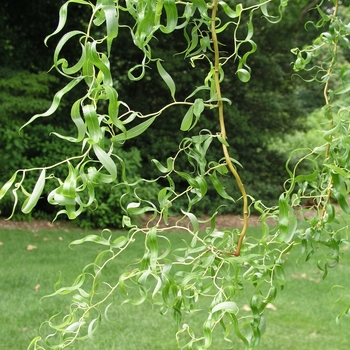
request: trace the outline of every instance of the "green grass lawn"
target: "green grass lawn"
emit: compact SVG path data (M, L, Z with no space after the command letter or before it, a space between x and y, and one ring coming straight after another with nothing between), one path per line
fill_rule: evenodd
M70 285L84 266L92 261L101 248L95 244L89 243L68 250L68 245L72 240L82 238L86 233L79 231L42 231L36 232L11 230L2 230L0 234L0 350L16 350L26 349L32 338L37 335L40 324L54 314L67 308L69 304L69 296L39 299L43 296L53 292L53 287L61 271L63 276L62 285ZM266 310L267 330L263 337L259 349L270 350L317 350L346 350L350 348L349 319L344 317L338 325L335 321L335 317L350 300L344 300L340 303L334 303L330 290L333 285L342 284L350 289L350 255L346 253L339 267L330 271L326 280L322 282L322 275L316 266L315 260L297 266L298 248L295 248L289 256L286 266L287 283L284 291L280 292L273 305L276 309ZM112 313L113 323L105 323L97 334L97 344L85 342L74 348L80 350L105 349L136 350L144 349L153 350L168 350L177 349L174 333L174 326L171 315L160 316L158 310L146 302L140 306L125 304L115 309ZM227 343L222 342L219 330L214 338L211 349L218 350L227 348ZM143 254L143 246L137 244L128 259L135 259ZM124 262L120 261L108 273L117 277ZM242 345L238 342L234 349L243 349ZM26 250L34 245L36 249ZM199 327L202 321L198 316Z

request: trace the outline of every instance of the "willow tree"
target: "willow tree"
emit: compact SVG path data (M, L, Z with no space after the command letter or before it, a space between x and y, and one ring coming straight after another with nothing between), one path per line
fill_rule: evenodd
M323 144L316 148L293 151L289 159L299 157L294 166L287 162L287 176L282 194L277 194L278 206L270 208L246 192L240 173L240 165L230 154L230 145L225 126L226 111L231 103L222 88L227 67L234 65L236 75L242 84L248 84L252 74L251 64L257 47L254 37L254 18L261 15L270 23L278 23L288 9L288 0L249 1L245 4L221 1L130 0L126 1L98 0L94 3L83 0L69 0L60 8L58 27L46 40L63 32L68 18L68 8L72 3L90 8L92 17L81 19L86 21L86 30L71 30L62 35L54 51L53 67L68 80L66 86L56 93L51 106L46 112L33 116L23 127L54 116L65 94L70 94L79 85L84 85L84 93L72 104L70 118L76 129L75 135L53 134L64 142L81 144L81 153L70 155L57 164L18 170L1 189L0 198L11 189L17 206L17 194L20 190L27 197L20 209L25 213L32 212L48 181L58 184L48 196L49 203L58 207L57 215L65 215L74 220L88 207L96 206L95 188L99 185L124 187L124 194L120 197L125 235L106 230L100 235L89 235L70 244L75 245L90 241L106 247L92 263L88 263L72 285L67 287L57 285L53 295L72 294L72 303L66 315L55 315L47 321L48 331L32 340L29 349L66 348L93 336L102 322L108 322L109 313L118 307L113 300L118 292L130 303L138 305L148 300L163 313L172 312L177 326L176 338L181 349L203 349L211 347L213 331L222 326L228 345L235 338L241 339L246 349L256 348L265 327L264 311L268 303L274 300L285 285L284 255L296 246L302 246L302 254L307 260L321 246L323 255L317 264L326 277L328 268L336 265L341 257L340 247L348 242L347 230L335 225L338 215L350 213L347 198L349 190L349 167L348 108L337 103L350 89L349 68L338 61L340 48L349 49L349 27L341 19L338 0L314 3L320 19L308 24L322 30L322 34L306 48L291 48L296 56L294 66L295 72L306 71L306 80L319 82L324 88L324 112L329 121ZM155 119L165 118L169 108L187 109L183 116L179 114L178 127L185 134L172 156L164 161L152 159L160 175L155 179L143 178L135 182L128 181L128 170L118 151L121 145L148 132ZM134 109L119 96L116 81L112 76L110 62L114 50L126 50L118 44L118 35L122 30L130 34L130 44L139 48L142 59L125 72L125 76L132 81L146 80L149 67L158 71L160 85L169 92L169 103L149 114ZM183 34L185 50L179 53L188 61L189 69L196 70L198 64L206 67L201 86L194 86L192 92L183 100L177 100L177 85L163 58L153 55L152 47L159 32L171 39L178 30ZM209 219L202 221L196 214L196 204L206 197L210 185L222 199L222 205L238 200L241 206L242 226L224 230L216 229L216 219L219 208L213 208ZM258 238L247 235L249 211L253 206L261 215L261 233ZM154 202L142 197L139 188L158 180L162 185ZM82 53L76 62L69 62L64 56L64 47L73 40ZM201 124L201 116L216 111L216 127L193 133ZM201 305L207 305L201 330L192 328L191 316ZM128 253L139 239L144 242L144 252L137 262L128 260ZM184 197L186 201L175 224L170 225L171 206ZM112 276L103 273L118 258L126 263L124 271ZM182 247L174 249L172 236L168 233L174 230L184 232ZM38 172L38 179L33 189L26 189L25 179L28 172ZM219 175L232 176L238 185L235 189L224 188ZM221 157L209 161L206 156L210 146L221 149ZM229 31L233 49L228 53L220 37ZM66 164L67 172L65 179L55 177L55 166ZM185 190L178 191L175 177L180 177L189 184ZM241 306L249 294L251 314L242 313ZM181 157L187 158L188 166L182 169L177 161ZM137 218L148 213L149 220L142 226ZM300 205L305 200L314 204L309 208ZM121 21L125 15L129 18L127 25ZM334 211L336 202L342 213ZM321 63L316 59L323 54Z

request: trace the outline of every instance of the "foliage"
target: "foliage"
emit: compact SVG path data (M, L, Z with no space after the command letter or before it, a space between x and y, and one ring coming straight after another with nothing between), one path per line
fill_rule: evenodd
M248 84L241 84L236 74L236 66L232 64L225 65L225 78L222 84L222 90L232 103L225 111L225 121L227 133L230 143L230 154L244 166L240 171L247 192L269 205L276 205L276 193L282 190L284 179L284 165L289 155L278 152L269 152L268 145L277 134L289 133L302 127L306 113L305 104L301 103L295 89L301 84L298 80L290 78L293 72L290 62L294 59L289 49L296 43L303 45L314 34L313 30L305 33L302 23L298 25L298 17L302 7L291 2L285 12L283 22L271 24L256 13L254 17L254 40L259 48L250 59L250 65L254 72ZM184 136L178 127L178 115L186 114L186 108L169 108L162 117L155 120L150 131L136 138L129 140L125 147L132 145L141 149L146 142L148 145L146 154L142 154L143 162L142 173L143 177L158 177L157 170L150 161L155 158L163 162L173 155L173 151ZM185 50L187 45L182 38L182 31L174 31L171 35L174 39L169 41L168 35L157 32L157 39L152 46L152 55L163 58L166 69L170 72L177 86L177 100L183 100L192 92L190 88L202 85L207 68L205 61L196 61L196 68L191 70L187 60L177 53ZM135 109L148 113L161 108L168 100L167 92L161 90L161 85L157 83L158 78L156 69L149 69L145 78L138 82L122 81L118 88L127 103L132 103ZM127 62L120 68L125 56L121 50L114 50L111 59L111 68L118 81L123 77L122 73L133 65ZM200 124L189 132L198 133L202 129L217 130L216 110L207 111L201 115ZM209 199L207 204L203 198L197 205L197 213L207 212L209 207L218 207L222 201L208 188ZM226 45L223 50L229 52L234 51L234 43L230 30L220 33L220 42ZM223 213L240 213L240 204L231 202L219 210ZM246 33L246 24L249 20L249 15L243 11L241 25L236 34L243 37ZM221 147L210 147L207 152L208 159L219 159L221 155ZM187 182L179 178L175 180L179 191L187 189ZM231 176L223 179L226 188L235 188L235 183ZM137 51L128 45L128 57L131 61L137 58ZM187 161L185 156L178 159L179 166L186 167ZM220 10L217 15L223 22L228 21ZM118 36L122 43L128 42L121 31ZM307 94L303 85L301 95ZM306 19L313 18L308 13ZM309 103L316 99L307 99ZM242 44L242 51L247 49ZM137 100L132 99L136 93ZM319 106L316 102L312 107Z
M261 16L254 16L254 39L259 48L250 64L254 71L248 87L240 84L234 70L234 65L226 66L226 77L223 87L226 96L233 103L226 111L226 128L230 141L231 155L242 164L241 175L244 179L245 188L253 197L262 199L268 206L277 204L274 193L281 191L284 180L284 164L288 156L275 151L269 152L268 145L276 135L300 128L304 123L305 103L301 106L294 91L299 81L289 79L292 71L290 47L296 43L302 45L315 34L309 27L306 33L299 18L302 5L306 7L306 2L301 0L300 4L290 3L282 23L270 24ZM29 70L31 74L50 69L50 54L59 39L52 37L47 43L48 49L41 42L57 23L57 11L63 1L39 0L35 3L19 0L15 3L8 0L4 0L4 5L0 10L0 17L4 29L0 34L3 51L0 61L3 66L13 70L13 80L19 69ZM139 81L130 81L124 72L132 67L131 62L142 60L142 52L129 41L129 31L121 30L118 34L118 46L127 48L127 56L124 50L113 49L113 55L109 57L114 84L126 103L147 114L164 106L169 100L168 92L157 83L158 73L156 69L148 69L145 78ZM141 152L141 166L138 171L141 176L153 179L159 175L151 160L155 158L163 162L173 155L172 150L176 149L183 136L178 127L178 115L186 112L185 108L176 108L169 108L161 118L157 118L147 134L142 134L124 144L123 150L132 152L135 147L141 150L147 143L147 152ZM169 35L158 32L156 41L152 41L153 56L163 58L166 69L171 72L177 86L177 100L183 100L192 92L191 88L202 84L202 78L206 73L205 62L197 62L195 70L191 69L186 59L176 53L186 49L186 44L182 39L182 30L172 32L172 41L168 40ZM54 163L63 157L55 152L62 149L60 140L51 135L53 122L41 122L47 126L47 130L38 127L28 128L26 133L36 140L47 134L46 146L48 162L44 159L42 164ZM65 129L70 135L74 128L69 121L70 106L84 93L84 87L78 85L70 94L65 96L55 114L55 128ZM80 18L87 18L90 8L74 3L69 9L70 18L61 34L77 29L84 30L84 25ZM208 196L196 204L196 214L206 213L213 207L221 206L220 197L215 196L215 189L208 188ZM18 125L25 122L35 113L45 108L17 112L17 104L11 104L11 111L6 111L6 119L17 118ZM88 214L86 219L81 215L77 223L82 226L95 225L102 219L107 222L101 206ZM21 159L26 161L25 168L35 167L40 156L40 147L32 147L21 152ZM201 115L201 125L193 130L195 134L204 128L211 129L216 127L216 116L214 110ZM64 56L69 63L79 59L79 46L72 39L64 47ZM53 211L43 198L32 215L39 218L54 218ZM231 202L220 209L220 213L240 213L240 204ZM58 78L51 86L51 90L59 89L65 82L65 78L51 70L49 76ZM233 50L233 42L228 31L219 34L228 51ZM0 177L0 182L4 183L19 166L11 165ZM207 152L208 158L217 159L221 157L220 148L210 147ZM3 217L11 214L10 199L0 204ZM103 202L114 203L111 211L121 213L119 203L103 195ZM119 21L133 25L128 13L119 12ZM178 191L184 191L187 187L186 179L176 178ZM222 180L226 188L235 188L234 179L225 176ZM178 157L178 164L182 168L187 166L186 157ZM180 200L171 207L178 210L185 204ZM305 20L314 18L312 10L303 15ZM65 145L65 155L74 154L66 148L74 145ZM14 131L12 136L20 143L21 139ZM242 12L242 23L250 18ZM245 25L236 34L244 35ZM24 218L17 210L15 219ZM224 21L226 17L219 12L218 16ZM303 88L300 96L305 96L307 91ZM315 101L315 93L307 102ZM50 99L44 93L39 98ZM115 225L116 221L112 220L108 225ZM258 156L265 153L263 160ZM23 10L18 14L18 6ZM10 94L20 94L14 90ZM89 223L91 217L97 219ZM116 223L121 228L121 220ZM240 132L236 133L238 124ZM26 100L22 94L21 100Z
M100 323L107 322L114 295L118 291L124 295L124 302L136 305L149 301L163 314L171 312L177 327L176 338L181 349L205 349L211 347L214 330L221 326L229 347L236 337L249 349L256 347L265 328L264 310L283 288L286 280L283 263L284 257L295 245L301 245L306 261L318 250L322 253L317 265L326 278L329 269L337 265L341 256L340 245L349 244L347 229L333 226L337 221L334 201L346 215L350 213L347 198L349 189L347 108L333 109L337 96L349 92L348 67L337 62L339 45L348 49L348 28L338 14L339 2L334 0L331 7L315 4L320 19L310 24L323 32L311 45L292 51L296 56L294 70L311 72L311 78L324 86L325 113L331 125L324 135L325 143L304 154L291 168L291 161L287 163L288 179L275 207L268 208L260 200L247 194L239 173L240 162L229 154L230 142L226 130L226 112L232 101L222 92L233 66L237 78L243 85L251 80L253 58L258 46L254 39L254 19L261 15L269 23L279 22L288 5L286 0L261 2L249 1L247 5L215 0L211 3L199 0L185 2L146 0L120 2L97 0L95 4L82 0L69 0L61 7L58 27L46 40L60 33L66 24L68 7L75 4L89 8L92 13L86 29L69 31L61 37L54 53L54 68L69 81L54 97L51 105L46 112L34 115L23 127L33 124L37 119L50 117L57 111L64 96L73 92L79 84L86 88L71 106L70 117L76 128L75 134L53 132L63 142L77 143L82 151L53 165L17 171L0 191L0 198L11 189L17 205L17 191L26 197L21 208L23 213L32 212L44 190L46 182L55 183L55 188L48 194L48 201L59 208L57 214L73 219L97 204L96 188L101 184L124 188L119 202L123 212L122 222L128 233L116 237L107 230L101 235L90 235L71 243L75 245L91 242L107 247L86 267L70 287L61 287L59 279L52 295L73 294L71 307L65 316L55 315L46 322L49 332L32 340L29 348L39 349L71 347L77 341L94 337ZM179 129L185 133L176 150L164 161L152 160L159 173L159 178L134 180L127 177L127 162L121 157L119 145L145 134L155 121L165 117L170 107L185 111L178 122ZM141 60L133 63L126 73L131 81L146 79L148 67L159 73L158 84L167 89L169 102L156 111L142 113L123 100L112 77L110 59L119 35L125 30L141 55ZM152 46L160 32L170 37L177 31L182 31L187 48L180 52L193 68L200 66L204 81L183 99L179 99L176 80L168 69L163 57L157 55ZM209 186L222 198L221 204L240 201L243 229L217 230L215 221L220 207L212 208L210 218L203 222L196 216L196 207L208 194ZM144 255L115 277L103 274L114 261L128 255L136 240L144 243ZM261 234L257 237L246 237L249 213L251 206L261 213ZM195 330L189 321L184 323L185 316L198 311L203 301L210 306L204 318L202 330ZM80 48L80 57L74 64L64 57L64 45L75 39ZM144 198L140 189L159 180L162 185L155 199ZM201 126L202 115L210 115L213 110L218 114L218 125L209 129ZM30 193L22 184L28 172L36 172L37 181ZM243 292L250 293L250 314L243 314L239 307ZM170 230L176 230L184 233L183 246L174 248ZM235 189L226 188L220 180L220 176L233 176L237 185ZM50 173L58 165L66 165L66 175L60 178ZM322 48L328 56L321 65L311 66ZM206 155L210 147L223 150L219 158L211 159ZM146 213L152 217L144 225L134 218ZM224 42L226 32L231 32L231 52ZM303 174L300 170L303 163L311 164L312 171ZM179 177L188 184L185 189L179 189L176 182ZM169 225L169 215L181 215L174 225ZM278 96L268 96L277 105L283 102ZM311 208L302 207L303 201L312 202ZM177 209L174 205L180 198L184 204ZM129 22L123 22L121 14L128 15ZM186 167L180 161L181 157L188 161ZM278 224L269 226L269 219ZM238 121L237 128L246 125ZM263 152L257 159L265 157Z
M3 165L0 171L0 178L4 179L17 170L58 162L68 155L80 152L80 147L73 143L62 144L59 139L52 137L51 132L55 130L63 134L69 130L56 124L55 126L50 123L43 123L30 126L19 135L18 131L23 123L33 114L50 106L49 93L50 87L57 85L57 78L44 72L36 74L25 71L4 70L0 71L0 101L2 108L0 115L1 124L0 131L0 146L3 151ZM99 205L98 210L92 208L83 213L76 222L82 227L110 227L121 226L122 216L118 198L122 195L123 191L120 187L111 189L104 186L97 186L96 195ZM138 174L141 167L141 161L138 149L132 148L127 151L120 148L119 152L126 161L129 175L135 181L139 178ZM54 212L45 199L41 198L34 212L30 213L34 218L47 218L53 220ZM12 215L13 200L9 194L1 201L1 214L8 217ZM29 173L25 180L25 186L29 188L34 187L37 178ZM65 176L65 167L55 167L54 175L58 178ZM29 218L16 210L15 219L27 219ZM48 193L55 189L54 184L48 184L44 190ZM147 187L150 193L154 192L155 185ZM69 132L74 132L70 126Z

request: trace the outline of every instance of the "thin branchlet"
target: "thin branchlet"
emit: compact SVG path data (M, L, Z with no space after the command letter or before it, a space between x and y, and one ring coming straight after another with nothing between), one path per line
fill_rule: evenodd
M220 58L219 45L215 27L217 10L218 6L218 0L214 0L212 8L211 25L211 33L214 51L214 75L216 91L218 102L218 113L220 125L221 136L225 141L227 137L226 131L224 113L224 108L222 98L220 80ZM234 177L237 183L243 199L243 227L239 236L236 250L232 254L238 257L240 254L242 243L248 227L248 197L246 192L242 181L237 171L232 163L228 150L228 148L223 142L222 145L223 151L227 165Z

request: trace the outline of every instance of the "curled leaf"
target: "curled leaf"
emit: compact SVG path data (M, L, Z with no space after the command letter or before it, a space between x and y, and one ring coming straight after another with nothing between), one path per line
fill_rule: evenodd
M245 83L249 81L251 77L250 72L249 74L248 70L242 68L237 70L237 75L240 80Z
M34 208L38 201L43 191L45 184L45 179L46 171L47 170L43 169L37 181L32 193L24 202L21 209L23 213L28 214Z

